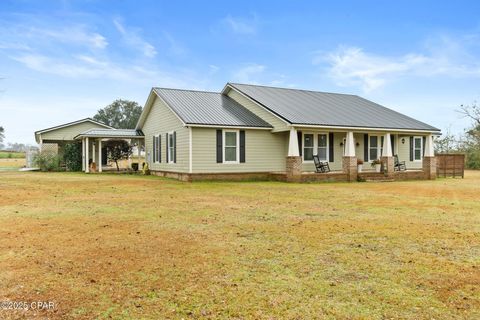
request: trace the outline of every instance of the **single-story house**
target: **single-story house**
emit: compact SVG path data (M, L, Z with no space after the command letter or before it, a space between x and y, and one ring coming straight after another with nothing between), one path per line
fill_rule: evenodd
M266 177L293 180L327 179L348 180L357 179L357 158L367 163L382 158L385 164L383 173L400 178L435 178L433 136L440 134L440 130L432 126L355 95L330 93L244 84L227 83L221 92L212 92L159 88L152 88L136 128L144 133L147 159L150 170L156 174L188 180L199 179L229 179L251 177ZM329 163L332 173L323 175L311 175L315 170L313 155ZM407 172L395 172L393 155L398 155L399 161L405 161Z
M178 89L152 88L134 132L137 139L144 139L146 160L152 173L188 181L199 179L241 179L250 178L294 181L327 180L353 181L358 178L373 179L379 178L400 179L432 179L436 177L436 167L433 146L434 136L439 135L440 130L430 125L355 95L322 92L233 83L227 83L221 92L212 92ZM113 129L98 128L76 135L87 146L107 136ZM322 161L328 162L331 172L315 174L314 154ZM368 164L375 160L382 160L383 168L381 173L374 172ZM407 171L394 171L394 155L405 164ZM358 172L357 160L363 160L364 172ZM85 155L85 163L89 158L91 152ZM86 147L85 154L92 147Z

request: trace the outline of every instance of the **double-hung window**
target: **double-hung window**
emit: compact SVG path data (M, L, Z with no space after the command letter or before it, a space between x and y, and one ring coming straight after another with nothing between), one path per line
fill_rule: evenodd
M319 158L320 161L327 161L328 147L328 138L327 134L318 134L317 137L317 146L318 144L317 150L317 154Z
M224 130L223 132L224 138L223 136L224 146L223 155L224 163L239 163L239 131L237 130Z
M312 134L304 134L303 137L303 160L306 161L313 161L314 149L314 135Z
M413 143L414 151L414 161L418 161L422 160L423 148L422 143L423 145L422 137L414 137L414 145Z
M171 163L175 163L175 139L174 132L170 132L168 135L168 162Z
M371 135L370 137L369 135L369 160L371 161L379 159L382 155L383 152L384 136L375 136Z

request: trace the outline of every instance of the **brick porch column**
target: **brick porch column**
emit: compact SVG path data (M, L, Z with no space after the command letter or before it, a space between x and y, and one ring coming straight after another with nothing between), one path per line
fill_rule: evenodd
M382 156L381 158L381 162L382 160L385 175L390 176L392 176L394 172L394 157L390 156Z
M301 178L302 168L302 157L298 156L287 156L286 161L286 169L287 181L290 182L300 182Z
M390 133L386 133L384 137L384 140L382 148L383 152L381 158L384 170L384 174L387 176L392 176L394 172L394 160L393 153L392 151L393 147L391 144L391 137Z
M289 143L288 155L286 158L286 177L288 182L298 182L301 180L302 166L302 158L299 153L299 148L300 148L297 134L297 130L293 127L290 128Z
M436 160L434 153L433 142L433 136L429 134L426 138L425 143L425 152L422 163L422 167L425 179L433 180L436 179L437 175Z
M347 178L349 182L352 182L357 180L358 171L357 162L357 157L355 156L344 156L343 159L343 172L347 174Z
M343 170L347 175L347 180L351 182L357 180L358 172L357 162L357 158L355 153L355 149L354 136L352 130L346 133L345 145L345 149L343 158L342 162Z
M424 174L424 178L430 180L434 180L437 178L436 157L434 156L424 156L423 158L422 165L422 169Z

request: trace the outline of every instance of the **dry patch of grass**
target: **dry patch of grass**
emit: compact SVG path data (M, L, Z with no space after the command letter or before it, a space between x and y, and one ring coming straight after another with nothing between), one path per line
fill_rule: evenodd
M16 170L26 165L26 159L24 158L0 158L0 171L5 171Z
M33 301L56 301L56 310L37 313L52 318L173 318L303 319L307 318L390 319L471 319L480 317L480 172L468 172L464 180L442 179L434 181L379 183L292 184L268 182L236 183L186 183L154 177L57 173L23 173L3 172L0 178L0 300ZM20 312L0 311L0 318L31 317L38 314L32 311Z

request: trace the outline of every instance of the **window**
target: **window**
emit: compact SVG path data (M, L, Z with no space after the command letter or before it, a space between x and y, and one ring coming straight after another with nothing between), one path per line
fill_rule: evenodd
M174 132L170 132L168 135L168 162L170 163L174 163L175 161L175 137Z
M303 143L302 147L303 153L302 152L304 162L313 162L313 155L319 155L319 160L324 161L328 161L329 155L329 148L328 133L303 133Z
M304 161L313 161L314 147L314 135L312 134L304 134L303 145L303 153Z
M328 138L327 134L318 134L317 139L318 143L317 154L319 158L320 161L327 161L328 142Z
M423 149L422 142L422 137L414 137L414 161L418 161L422 160L422 147Z
M372 161L379 159L382 155L383 152L384 136L369 136L369 160Z
M224 146L223 155L224 163L238 163L239 161L239 134L237 130L224 130L223 133Z
M372 161L378 159L378 136L370 136L369 139L369 159Z

